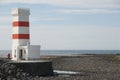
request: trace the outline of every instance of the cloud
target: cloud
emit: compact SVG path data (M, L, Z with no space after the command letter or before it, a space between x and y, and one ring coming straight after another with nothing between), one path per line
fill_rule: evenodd
M36 17L32 17L31 21L63 21L64 19L65 18L61 18L57 17L57 18L52 17L48 18L50 17L39 17L41 18Z
M0 46L1 51L2 50L7 49L11 49L11 42L12 38L11 40L12 27L9 25L5 26L7 25L0 25L1 26L0 29L0 37L1 35L0 44L5 46ZM1 23L0 22L0 24L1 24Z
M78 26L74 25L37 25L35 24L36 27L31 27L31 42L34 44L40 44L42 45L42 49L119 49L120 45L120 36L119 38L120 30L119 32L120 28L120 27L106 26L90 25L76 25ZM35 34L39 34L40 37L37 37L39 36Z
M0 24L8 25L8 23L11 23L12 19L12 17L10 16L0 16Z
M120 8L120 1L118 0L22 0L24 1L18 0L1 0L0 3L4 4L15 3L19 3L34 4L47 4L59 6L73 6L71 7L75 6L73 7L87 8Z
M120 13L120 11L119 10L115 10L105 9L59 9L55 11L53 12L55 12L69 14L107 14Z
M112 49L116 49L116 50L120 48L120 35L119 37L120 31L120 27L111 26L107 26L91 25L58 25L43 25L33 24L34 27L30 27L31 43L32 44L40 44L43 50L44 49ZM11 47L11 37L12 27L8 26L3 26L5 27L0 27L0 36L2 36L1 40L0 38L1 45L6 45L7 43L7 46L4 46L0 47L2 49L10 49ZM35 35L38 34L40 35Z

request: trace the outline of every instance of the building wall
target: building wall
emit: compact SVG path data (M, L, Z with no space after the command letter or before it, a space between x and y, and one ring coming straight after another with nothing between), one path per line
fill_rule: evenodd
M28 57L30 59L39 59L40 57L40 46L38 45L32 45L28 46L28 54L29 52Z
M29 29L29 17L30 13L29 9L19 8L15 8L17 9L13 9L12 12L13 19L12 26L13 24L12 31L12 59L14 60L18 60L19 58L19 49L17 49L17 47L20 48L20 46L28 46L26 45L30 44L30 40ZM15 50L18 50L18 52L15 52Z
M12 30L12 34L20 34L18 33L27 34L29 33L29 28L21 26L22 27L17 28L19 27L14 27Z
M29 9L19 8L17 8L13 10L12 13L13 18L13 22L12 25L13 23L12 34L12 59L15 60L22 60L35 59L39 59L40 57L40 46L38 45L30 45L30 41L29 26L29 17L30 13ZM21 56L22 54L22 58Z

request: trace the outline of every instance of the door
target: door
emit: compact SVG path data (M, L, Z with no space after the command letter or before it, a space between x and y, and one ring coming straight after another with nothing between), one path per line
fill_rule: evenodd
M22 61L23 57L23 50L21 48L19 51L19 57Z

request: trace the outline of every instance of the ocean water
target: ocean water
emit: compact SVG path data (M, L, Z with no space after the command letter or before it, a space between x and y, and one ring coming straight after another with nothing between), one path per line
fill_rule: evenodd
M41 54L44 55L63 55L66 54L64 55L75 54L120 54L120 50L41 50Z
M41 50L40 53L42 55L63 55L76 54L120 54L120 50ZM8 56L6 55L10 53L11 55L11 50L0 50L0 57L3 57Z

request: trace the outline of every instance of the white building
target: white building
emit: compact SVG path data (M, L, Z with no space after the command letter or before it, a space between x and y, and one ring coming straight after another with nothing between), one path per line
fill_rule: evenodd
M40 45L30 45L30 36L29 31L30 33L29 28L29 17L30 13L29 9L19 8L14 9L12 10L13 22L12 38L12 60L17 60L15 61L23 60L36 59L40 58Z

